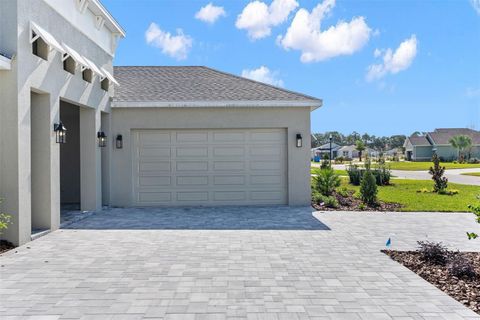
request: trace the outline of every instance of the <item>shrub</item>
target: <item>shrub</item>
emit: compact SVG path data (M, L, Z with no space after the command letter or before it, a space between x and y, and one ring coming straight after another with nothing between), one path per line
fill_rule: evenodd
M344 160L344 157L342 156L338 156L340 157L335 158L335 163L338 163L343 164Z
M465 278L470 279L475 278L477 275L473 264L471 261L457 253L457 254L453 256L448 264L448 271L451 275L461 279L461 278Z
M370 169L370 163L368 159L366 162L366 169L361 181L360 188L361 200L366 204L371 206L376 205L377 201L377 191L378 193L377 187L376 180Z
M347 171L349 178L349 183L356 186L360 185L362 177L362 172L359 167L358 165L351 165L347 167Z
M317 204L322 205L326 206L324 207L334 208L338 207L338 203L337 199L333 196L325 196L318 192L313 192L312 195L312 201Z
M476 217L476 222L480 224L480 203L476 204L472 204L468 205L468 207ZM476 233L472 232L467 232L468 240L475 239L479 236ZM476 198L480 200L480 196L476 196L478 197Z
M338 191L337 189L337 193L343 197L347 197L351 194L350 193L346 187L344 187L340 188Z
M448 259L449 252L445 246L441 243L437 243L426 241L418 241L417 243L419 247L418 251L421 256L421 260L431 264L438 265L445 265Z
M470 158L468 161L469 164L478 164L480 163L480 159L476 158Z
M11 223L11 215L4 213L0 213L0 235L2 235L4 230L6 230ZM0 204L3 202L1 198L0 200Z
M317 174L313 179L314 181L315 189L323 195L328 196L332 195L336 188L340 186L341 182L339 176L335 173L333 169L327 168L329 169L323 169L316 172Z
M358 209L362 211L366 210L367 206L363 203L361 203L358 205Z
M322 160L320 168L322 169L326 169L331 167L330 164L329 158L328 154L323 154L322 156Z
M386 166L385 163L380 163L382 164L379 164L378 168L372 171L374 175L376 180L376 184L380 186L384 185L388 185L390 184L391 174L390 168Z
M440 165L440 161L437 155L435 153L432 158L432 159L434 166L429 168L429 172L432 176L432 180L434 180L434 192L441 192L447 189L448 184L448 180L445 176L444 178L443 176L445 170L445 167L441 167Z

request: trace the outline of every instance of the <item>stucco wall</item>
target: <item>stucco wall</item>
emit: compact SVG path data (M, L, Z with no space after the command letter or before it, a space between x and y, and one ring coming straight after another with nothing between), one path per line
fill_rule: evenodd
M18 245L30 241L31 217L31 168L37 164L31 159L31 91L48 95L50 99L50 120L48 131L50 139L40 150L49 154L49 167L44 170L50 173L50 185L44 188L51 188L45 193L52 205L52 216L59 216L60 174L59 146L55 142L52 124L60 120L59 110L60 99L73 102L98 114L88 118L94 125L85 123L85 129L92 138L85 140L85 149L95 156L84 160L85 165L83 175L96 175L100 170L100 151L96 146L95 135L100 126L100 110L109 111L109 98L114 91L107 92L101 89L98 76L91 84L83 81L79 70L73 75L63 70L61 54L56 51L50 51L48 62L32 54L29 23L33 21L50 33L60 42L64 42L78 52L107 70L112 71L112 57L82 32L78 30L42 0L17 1L13 0L1 0L0 5L1 26L0 49L10 54L15 54L10 71L0 71L0 93L1 148L0 197L5 197L4 211L13 214L13 224L5 234L6 238ZM101 186L98 179L92 179L89 192L99 190L101 206ZM71 1L72 10L76 10L74 1ZM99 202L96 195L95 200L89 204ZM59 227L52 224L52 229Z
M133 201L132 178L132 156L131 129L199 129L206 128L211 129L220 128L286 128L288 137L288 193L289 205L308 205L310 201L310 142L310 108L141 108L113 108L112 113L111 143L112 153L111 169L113 173L111 179L111 206L131 206ZM122 134L124 141L124 149L115 149L113 139L118 134ZM303 148L294 147L297 132L303 135Z

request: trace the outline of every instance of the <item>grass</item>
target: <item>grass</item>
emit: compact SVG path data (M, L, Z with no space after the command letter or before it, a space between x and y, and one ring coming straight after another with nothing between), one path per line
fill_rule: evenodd
M468 211L467 205L477 202L476 196L480 193L479 186L464 185L449 183L448 190L456 189L460 192L454 196L446 195L441 195L434 193L417 193L417 191L423 188L432 189L433 181L423 180L410 180L398 179L392 181L392 185L379 187L378 197L380 201L401 203L403 206L400 211L423 211L456 212L463 212ZM359 190L359 186L353 186L348 184L348 179L342 179L342 186L355 191Z
M480 177L480 172L471 172L467 173L462 173L462 175L475 176Z
M390 166L390 169L395 170L418 171L428 171L431 166L433 165L432 162L415 162L402 161L398 162L390 162L386 163ZM473 168L480 168L480 164L466 164L454 163L449 162L439 164L447 169L452 169ZM372 165L375 166L375 164Z
M348 176L348 174L346 170L334 170L334 171L337 175L344 176ZM321 169L317 167L312 167L311 170L311 174L315 174L315 170L316 171Z

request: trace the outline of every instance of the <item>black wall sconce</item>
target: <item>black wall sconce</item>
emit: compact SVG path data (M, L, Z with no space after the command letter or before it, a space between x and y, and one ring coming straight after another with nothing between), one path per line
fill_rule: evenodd
M123 136L119 134L119 135L116 136L116 148L118 149L122 149L123 147Z
M67 129L66 128L61 121L59 123L55 123L54 126L54 131L56 135L56 143L62 143L60 144L66 143L66 133Z
M296 134L296 147L298 148L302 147L303 143L302 135L300 134Z
M99 147L106 147L106 145L107 137L103 131L99 131L97 134L98 144Z

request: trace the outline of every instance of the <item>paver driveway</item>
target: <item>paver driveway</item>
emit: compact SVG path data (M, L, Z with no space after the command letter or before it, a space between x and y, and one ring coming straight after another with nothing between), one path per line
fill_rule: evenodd
M226 318L283 319L479 319L477 315L380 252L387 238L392 236L394 248L413 248L417 239L441 240L454 247L467 250L480 250L479 244L465 239L465 231L478 229L472 215L437 213L316 213L312 216L311 208L271 208L159 209L114 209L96 214L65 229L54 232L1 257L0 312L2 320L19 318L46 319L135 319L146 318L169 319L222 319Z

